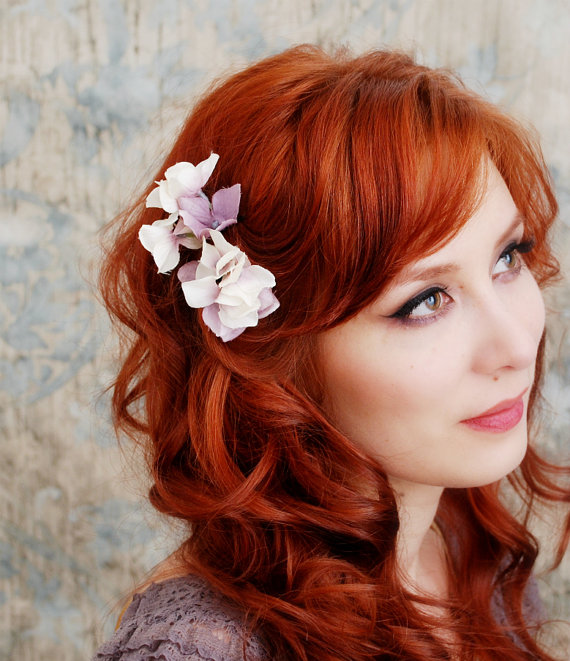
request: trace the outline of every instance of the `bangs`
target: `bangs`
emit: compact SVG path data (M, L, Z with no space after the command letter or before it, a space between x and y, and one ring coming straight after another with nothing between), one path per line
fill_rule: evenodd
M475 213L486 190L487 164L492 161L505 181L525 222L525 235L535 241L535 249L528 262L541 284L556 271L547 242L547 233L558 212L540 150L517 123L465 88L446 71L425 71L412 77L378 78L361 71L340 79L329 96L321 101L297 128L296 153L311 152L316 166L309 176L315 182L311 192L302 198L313 204L294 210L302 225L312 229L298 240L313 238L309 260L316 271L307 273L309 283L314 283L311 302L305 301L322 329L346 320L375 299L403 268L437 250L454 237ZM321 146L320 158L313 157Z
M402 269L433 252L453 238L475 212L485 191L486 163L492 161L503 178L526 224L526 239L533 239L536 248L525 258L541 286L558 271L548 244L548 232L558 212L551 184L538 144L524 127L463 86L450 72L421 66L402 53L376 51L354 59L341 53L332 58L317 49L302 46L286 56L275 56L235 76L209 93L190 116L180 141L161 170L178 161L198 162L214 151L221 158L204 193L241 183L240 222L226 229L226 239L244 251L254 263L269 269L276 277L276 295L282 305L262 325L265 330L251 329L247 334L252 346L262 345L265 339L286 338L320 331L344 321L373 301ZM252 350L245 337L233 345L245 344Z

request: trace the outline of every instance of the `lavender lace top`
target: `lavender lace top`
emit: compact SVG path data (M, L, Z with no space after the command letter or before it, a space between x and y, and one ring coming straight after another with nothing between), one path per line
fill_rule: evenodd
M98 650L92 661L243 661L269 661L269 656L261 637L257 635L249 636L240 611L198 576L191 575L153 584L142 593L135 595L113 637ZM532 581L525 596L525 610L529 621L539 622L543 613L536 583ZM493 612L498 623L507 624L501 597L496 597L493 603Z
M270 661L260 636L247 636L247 630L242 615L229 601L209 586L204 579L194 575L188 575L153 584L141 594L136 594L123 616L119 627L110 641L101 646L92 661L242 661Z

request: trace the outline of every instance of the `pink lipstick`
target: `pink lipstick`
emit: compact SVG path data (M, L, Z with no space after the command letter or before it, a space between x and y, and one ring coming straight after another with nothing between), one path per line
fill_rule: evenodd
M476 417L460 421L464 424L477 431L483 431L496 433L500 433L508 431L516 426L522 418L524 413L524 403L522 397L527 389L515 399L505 400Z

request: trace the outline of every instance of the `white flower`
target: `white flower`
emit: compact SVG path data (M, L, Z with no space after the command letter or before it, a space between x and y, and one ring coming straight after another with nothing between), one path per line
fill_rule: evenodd
M177 215L172 213L169 218L156 221L150 225L141 226L138 236L144 248L152 253L155 262L159 273L166 273L176 267L179 261L179 245L194 249L200 248L201 243L181 221L173 228Z
M195 166L188 162L179 162L167 169L164 180L159 181L146 200L146 207L158 207L167 212L168 217L140 227L138 236L143 247L151 253L160 273L167 273L178 266L180 245L194 250L202 247L201 259L184 265L177 271L189 307L202 308L203 321L216 335L226 342L240 335L247 327L256 326L259 319L268 315L280 306L272 291L276 281L273 274L265 268L252 264L241 250L227 242L219 231L237 222L241 191L240 184L218 190L210 201L202 190L211 175L219 157L213 152L209 158Z
M178 199L186 197L193 197L201 194L201 190L211 175L219 157L216 153L212 153L209 158L195 166L188 162L179 162L167 169L165 173L165 179L157 182L158 186L147 196L146 206L161 208L170 214L178 214L179 210Z
M216 335L226 342L238 336L248 327L256 326L259 319L271 314L280 304L270 289L275 286L275 279L272 273L263 267L251 264L245 253L225 240L218 230L209 230L213 245L209 244L204 236L200 261L191 262L181 267L178 272L187 304L194 308L203 308L202 316L205 323Z

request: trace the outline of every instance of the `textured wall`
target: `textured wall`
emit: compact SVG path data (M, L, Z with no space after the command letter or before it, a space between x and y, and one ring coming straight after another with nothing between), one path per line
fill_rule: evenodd
M140 498L145 488L125 469L108 423L108 396L101 394L113 369L108 323L90 288L91 268L97 260L97 230L128 201L139 182L148 180L185 114L189 99L214 76L294 43L350 44L355 51L391 44L417 53L426 63L456 68L472 86L538 127L563 206L557 239L559 255L568 267L570 250L570 157L567 150L570 107L570 7L566 0L209 0L0 0L0 287L0 427L2 438L0 469L0 659L69 661L87 658L98 640L112 631L112 618L104 619L110 605L164 554L175 531L158 522ZM544 443L552 450L566 450L570 429L570 344L562 332L570 314L570 291L567 284L551 296L552 366L546 385L552 413L545 423ZM570 619L570 569L568 559L562 568L540 585L552 613Z

